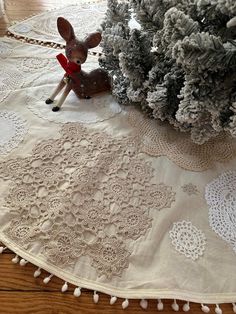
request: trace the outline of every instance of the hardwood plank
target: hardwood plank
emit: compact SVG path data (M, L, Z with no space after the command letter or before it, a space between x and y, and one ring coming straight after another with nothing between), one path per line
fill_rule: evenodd
M56 277L52 278L49 284L45 285L43 282L43 278L44 278L49 274L43 270L40 277L36 278L33 277L34 271L38 268L33 265L29 263L25 266L21 266L18 264L13 264L11 260L15 255L12 253L8 254L2 254L0 257L0 274L1 272L0 281L0 291L5 290L17 290L28 291L26 290L34 291L32 290L39 291L60 291L63 281ZM70 291L74 290L74 286L70 286Z
M109 297L101 293L98 304L91 303L91 296L87 293L82 294L80 298L76 298L68 293L64 294L53 292L0 292L0 313L9 314L17 314L21 313L28 314L54 314L58 313L69 314L95 314L123 314L124 312L121 306L122 300L118 300L112 307L109 303ZM144 313L145 311L139 305L139 300L130 300L130 306L124 311L128 313ZM148 306L147 313L152 314L157 313L156 304L156 300L150 300ZM171 307L172 300L165 301L165 314L173 314ZM200 308L199 304L191 304L191 311L188 313L199 313ZM232 307L229 305L225 305L221 307L224 314L232 313ZM181 307L179 312L183 314L182 307L183 303L180 302ZM214 309L211 305L211 312Z

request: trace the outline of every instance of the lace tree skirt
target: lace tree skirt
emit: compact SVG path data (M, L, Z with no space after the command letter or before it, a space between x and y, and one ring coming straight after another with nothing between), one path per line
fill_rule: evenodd
M23 38L30 41L34 41L41 44L44 43L52 43L52 45L64 45L64 41L58 33L56 20L60 16L62 16L70 21L74 28L76 34L81 40L90 33L100 29L100 26L105 14L107 6L107 0L96 0L92 1L86 0L68 0L72 4L55 9L32 17L22 21L9 27L8 31L15 36ZM101 51L101 47L96 47L90 51L95 52Z
M50 273L43 281L47 284L53 274L64 280L61 291L66 291L69 283L75 285L75 297L80 295L80 289L87 288L94 290L94 302L98 301L98 291L111 295L111 305L119 297L124 298L123 308L127 307L129 298L141 299L140 306L147 308L147 298L158 299L158 309L162 309L162 298L174 298L173 309L178 310L176 299L202 303L203 311L209 310L204 303L215 303L234 302L236 298L236 275L235 271L236 251L236 174L235 170L236 143L224 134L200 147L192 143L186 134L174 132L168 125L147 120L134 108L122 109L108 93L88 101L77 100L72 93L59 112L55 114L44 101L63 73L54 58L58 51L42 47L36 47L3 38L0 42L0 66L5 65L0 84L0 127L6 129L6 119L10 121L8 125L9 131L2 134L0 145L0 240L20 257L22 266L28 261ZM96 67L96 59L91 56L83 68L88 69ZM40 276L40 269L36 269L35 276ZM189 304L185 303L184 311L189 309ZM14 261L20 261L17 256Z

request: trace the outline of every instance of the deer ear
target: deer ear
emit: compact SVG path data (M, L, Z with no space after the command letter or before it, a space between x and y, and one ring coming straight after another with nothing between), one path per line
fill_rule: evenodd
M87 47L88 48L93 48L97 46L98 46L101 41L102 37L101 38L101 33L99 32L95 32L88 35L88 36L85 40L85 44Z
M59 33L63 39L67 42L68 42L76 37L75 36L73 28L69 21L65 19L62 17L58 17L57 22L57 26Z

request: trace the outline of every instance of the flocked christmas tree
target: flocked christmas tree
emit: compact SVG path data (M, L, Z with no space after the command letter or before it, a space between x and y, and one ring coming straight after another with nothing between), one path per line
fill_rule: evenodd
M113 80L113 94L121 104L132 104L138 106L146 113L156 119L167 121L175 127L181 130L190 132L193 141L200 144L217 135L224 130L236 137L236 0L131 0L127 2L117 2L117 0L108 0L108 8L102 28L103 32L103 40L102 44L104 56L100 57L100 65L108 70ZM138 23L130 22L132 15Z

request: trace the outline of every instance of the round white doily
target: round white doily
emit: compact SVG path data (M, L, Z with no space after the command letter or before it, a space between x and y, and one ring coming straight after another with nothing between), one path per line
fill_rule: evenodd
M232 245L233 249L236 254L236 171L229 171L222 174L217 178L211 182L206 186L206 193L205 197L208 204L210 206L209 211L209 222L211 227L221 238L227 242Z
M45 101L56 87L56 85L51 86L47 85L49 86L44 86L33 88L27 91L28 97L27 101L28 103L28 107L33 113L41 118L51 121L59 123L75 122L88 123L94 123L106 120L113 117L118 114L122 111L120 106L115 100L112 95L108 93L104 93L94 96L90 99L80 99L71 91L60 110L61 111L55 112L52 111L52 105L47 105Z

